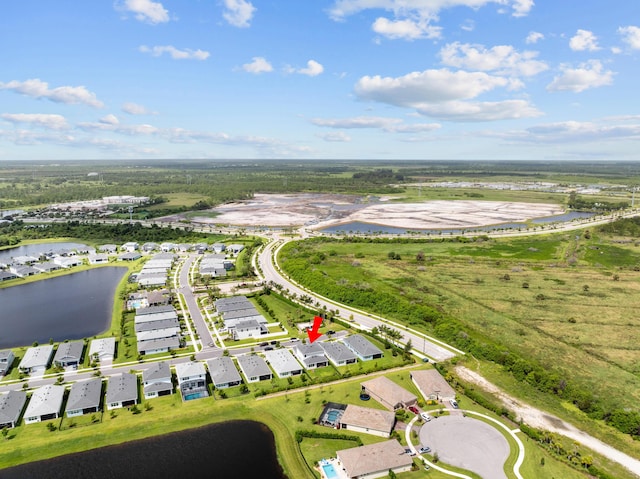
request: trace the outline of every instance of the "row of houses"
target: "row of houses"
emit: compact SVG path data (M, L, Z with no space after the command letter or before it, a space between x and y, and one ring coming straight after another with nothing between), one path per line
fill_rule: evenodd
M69 369L76 369L83 361L83 354L85 350L85 342L80 340L60 343L54 353L54 345L44 345L31 347L27 349L18 366L21 372L27 374L43 374L51 366ZM89 356L92 360L107 361L112 361L115 355L115 338L111 337L92 340L89 346ZM3 376L9 372L15 359L15 355L11 349L0 351L0 376Z
M115 254L120 251L133 252L139 251L145 253L150 253L158 251L162 252L187 253L185 252L195 251L203 253L209 251L219 254L228 251L230 254L237 255L244 249L244 245L240 244L236 244L226 245L222 243L215 243L211 245L204 243L200 243L194 244L165 242L160 244L153 242L148 242L141 244L134 242L127 242L120 246L113 244L106 244L98 246L98 251L110 254Z
M204 276L219 277L224 277L227 275L227 271L234 268L234 263L227 259L226 255L222 253L214 253L212 254L205 254L201 259L199 265L199 274Z
M174 264L176 257L173 253L166 252L156 254L148 261L144 265L142 269L135 277L138 284L145 287L154 287L165 286L168 281L170 271ZM140 258L139 253L134 252L132 253L126 253L132 256L136 255Z
M181 339L180 337L181 329L177 313L175 309L172 305L151 306L137 309L134 321L134 328L137 340L137 348L140 355L168 352L181 346Z
M247 297L243 296L234 296L219 299L215 301L214 305L219 316L222 320L224 324L224 328L234 340L239 340L259 337L261 335L269 333L266 325L268 320L262 315L261 315Z

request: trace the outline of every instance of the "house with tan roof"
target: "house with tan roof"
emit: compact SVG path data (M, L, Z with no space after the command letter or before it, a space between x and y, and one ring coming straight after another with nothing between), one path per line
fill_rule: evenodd
M363 390L373 398L391 411L398 409L416 405L417 401L416 396L384 376L381 376L374 379L361 383Z
M390 411L370 408L353 405L347 405L345 410L340 419L340 428L358 432L361 432L383 437L389 437L396 421L395 413Z
M405 453L404 448L396 439L378 443L337 451L337 457L343 468L349 478L365 479L370 479L388 476L390 470L397 474L403 472L410 471L413 461L411 457Z
M412 371L410 374L412 380L422 395L427 400L431 400L448 401L455 398L456 394L453 388L436 369L428 369L426 370L422 370Z

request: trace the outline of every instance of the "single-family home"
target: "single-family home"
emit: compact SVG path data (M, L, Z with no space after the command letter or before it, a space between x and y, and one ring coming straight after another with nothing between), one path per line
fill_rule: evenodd
M115 254L118 250L117 246L114 244L106 244L98 247L98 251L109 254Z
M59 265L64 268L69 268L78 266L83 264L83 259L76 257L53 257L53 262Z
M422 395L426 400L447 401L455 399L456 395L455 391L453 388L436 369L429 369L425 370L418 370L410 372L410 377Z
M263 352L267 361L280 378L302 374L303 369L299 362L295 358L289 349L281 348L283 349L276 349Z
M119 255L118 259L121 261L133 261L137 260L141 258L141 254L138 252L128 252L123 254Z
M142 245L142 251L149 253L157 249L158 249L158 247L157 243L151 242L147 242Z
M215 358L207 361L209 372L214 386L218 389L223 389L241 384L242 383L242 379L236 368L232 359L226 356Z
M24 415L24 420L25 424L29 424L48 420L58 418L60 414L66 387L57 385L50 384L41 387L35 390L32 395Z
M24 373L31 374L38 373L43 374L49 366L53 352L53 345L45 345L41 346L33 347L28 348L19 365L19 370Z
M233 296L231 297L227 297L216 300L214 304L216 309L219 313L241 309L246 309L254 306L253 305L246 296Z
M42 272L51 272L59 270L63 267L53 262L46 262L42 263L34 263L32 267Z
M225 312L223 315L223 319L225 327L229 329L236 327L239 323L247 321L255 321L260 324L263 325L267 323L267 319L259 313L256 309L252 307L251 309L247 309Z
M417 397L383 375L365 382L361 383L362 389L374 399L387 408L392 411L401 408L405 408L411 406L415 406L417 402Z
M26 392L21 390L12 390L7 393L0 395L0 429L7 428L12 428L17 426L26 402Z
M249 383L254 382L272 379L273 375L268 365L262 357L255 355L246 355L246 354L237 357L239 367Z
M239 340L258 337L262 334L268 333L266 327L262 326L257 320L252 319L250 320L245 320L237 322L233 327L229 328L229 330L234 340Z
M32 276L42 272L30 266L12 265L9 267L9 271L17 276L22 278Z
M355 353L340 342L329 342L325 341L319 343L328 359L336 366L342 366L356 363L357 361Z
M95 339L91 341L89 351L89 356L91 361L96 359L102 363L107 362L113 361L115 355L115 351L116 341L114 337L109 337L105 338Z
M65 410L67 417L73 417L91 413L95 413L99 411L102 394L102 380L98 377L73 383L71 387Z
M413 464L413 459L405 452L404 447L395 439L382 442L338 451L337 450L336 454L348 478L362 478L370 479L388 476L390 470L395 474L410 471Z
M108 410L132 406L138 402L138 379L136 374L126 373L122 373L117 375L110 377L107 385L106 400L105 400Z
M340 428L358 432L366 433L382 437L389 437L392 431L396 421L395 412L365 407L349 404L340 418Z
M166 253L174 251L175 247L175 245L174 243L166 242L164 244L163 242L160 246L161 251Z
M53 362L55 366L65 368L70 367L76 370L81 361L84 348L84 341L72 341L70 342L66 342L59 345L54 357Z
M360 360L365 361L376 359L383 357L383 352L368 340L359 334L354 334L342 340L345 345L355 353Z
M219 254L223 253L225 251L226 247L224 244L220 243L214 243L210 248L215 252L213 253Z
M206 371L204 365L200 362L189 362L187 363L180 363L175 365L176 374L178 382L178 389L180 390L183 400L187 400L205 397L209 396L206 381Z
M39 261L39 258L34 256L24 255L20 255L22 256L17 256L12 258L12 263L16 265L27 265L35 263L35 262Z
M177 251L184 253L190 251L192 247L192 245L190 244L183 243L177 245Z
M15 273L8 271L0 270L0 282L18 278L18 277Z
M330 365L326 356L325 356L323 348L316 342L309 344L297 344L293 351L297 358L306 369L313 369Z
M138 340L137 345L138 352L143 355L161 353L169 352L169 351L180 348L180 338L176 335L172 335L174 336L161 338L144 340Z
M140 245L136 242L127 242L121 246L121 250L129 252L134 252L138 250Z
M241 251L245 249L245 246L241 244L231 244L226 247L226 250L231 252L232 254L236 255L240 253Z
M0 376L4 376L10 369L13 363L15 357L13 351L9 349L0 351Z
M167 274L157 274L155 275L139 275L137 279L137 283L141 286L146 287L154 287L165 286L167 282Z
M172 394L173 388L171 371L168 363L163 361L161 362L152 363L150 367L144 370L142 378L143 382L143 390L145 399L153 398Z
M174 330L175 334L179 334L180 330L179 320L175 317L173 318L169 318L157 321L140 322L136 323L134 327L136 334L143 332L150 331L168 329Z
M154 291L150 291L147 295L147 304L150 306L155 306L168 305L170 300L169 292L166 290L158 290Z
M104 253L90 255L89 254L88 259L89 264L93 265L96 264L105 264L109 262L109 259L108 255Z

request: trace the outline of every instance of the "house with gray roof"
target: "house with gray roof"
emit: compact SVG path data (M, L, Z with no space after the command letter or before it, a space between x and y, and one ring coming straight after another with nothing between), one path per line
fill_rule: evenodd
M8 271L0 271L0 282L18 278L18 277L15 273Z
M121 374L113 376L108 380L106 396L106 400L105 400L108 410L132 406L138 402L138 380L137 375L129 373L121 373Z
M94 264L104 264L109 262L109 258L107 254L101 253L103 254L93 254L88 256L88 260L89 264L93 265Z
M147 287L152 287L165 286L167 282L167 278L166 273L162 275L150 275L138 276L137 282L140 286Z
M239 340L251 338L257 338L262 334L266 334L268 331L266 326L262 325L257 321L253 319L248 320L244 320L237 322L234 326L229 328L229 331L234 340Z
M123 250L129 252L134 252L138 250L140 245L136 242L127 242L121 246L121 250Z
M38 373L43 374L49 366L53 353L53 345L45 345L41 346L33 347L28 348L19 365L20 372L31 374Z
M136 323L134 327L136 334L141 332L148 331L160 330L165 329L172 329L177 335L180 331L180 327L179 320L175 318L166 319L158 321L153 321Z
M54 357L53 362L54 366L65 368L70 367L74 369L77 369L81 361L84 348L84 341L72 341L70 342L66 342L59 345Z
M226 247L226 250L231 252L232 254L236 255L240 253L241 251L245 249L245 246L241 244L231 244Z
M256 355L242 355L237 357L238 364L248 383L272 379L273 375L271 370L263 358Z
M320 345L328 359L336 366L342 366L356 363L357 361L355 353L348 348L343 344L339 342L321 342Z
M141 249L145 252L151 252L157 249L158 249L158 244L153 242L147 242L143 244Z
M137 347L139 354L147 355L148 354L165 353L180 347L180 341L177 335L174 336L148 340L144 341L137 341Z
M316 342L309 344L303 344L301 343L296 346L293 351L298 359L306 369L313 369L330 365L326 356L325 356L323 348Z
M154 363L149 368L144 370L142 378L143 384L143 390L145 399L153 398L166 395L170 395L173 391L172 376L169 363L163 361Z
M175 313L176 311L174 307L170 305L161 305L157 306L152 306L143 308L139 308L136 312L136 316L142 316L151 314L164 313L172 312Z
M187 400L205 397L209 395L206 382L206 370L204 366L201 362L189 362L187 363L180 363L175 365L176 374L178 382L178 389L180 390L183 400Z
M21 390L13 390L4 394L0 394L0 429L7 428L12 428L17 426L26 402L26 392Z
M48 420L58 418L61 411L65 390L64 386L50 384L41 387L35 390L32 395L24 415L24 420L25 424L29 424Z
M365 361L376 359L383 357L383 352L360 334L354 334L342 340L345 345L355 353L360 360Z
M83 264L83 260L81 258L71 257L54 257L53 262L59 265L64 268L69 268L81 265Z
M73 417L91 413L95 413L99 411L102 394L102 380L99 378L92 378L87 380L75 382L71 387L65 410L67 417Z
M15 274L17 276L22 278L32 276L42 272L30 266L11 265L9 269L11 273Z
M89 351L89 356L93 362L97 358L101 362L106 362L113 361L115 354L115 346L116 342L114 337L109 337L105 338L95 339L91 341Z
M138 252L129 252L119 255L118 259L122 261L134 261L140 259L142 255Z
M0 376L4 376L10 369L13 363L15 357L13 351L9 349L0 351Z
M215 243L210 247L215 253L219 254L226 250L226 245L221 243Z
M45 262L43 263L35 263L32 267L42 272L51 272L59 270L63 267L55 263L51 262Z
M118 250L117 246L114 244L106 244L98 247L98 250L105 253L110 254L116 253Z
M223 389L241 384L242 383L242 379L236 368L232 359L226 355L221 357L212 359L207 361L210 376L214 385L218 389Z
M264 353L266 360L280 378L302 374L303 369L299 362L296 359L289 349L281 348L283 349L277 349L266 351Z
M214 304L216 309L220 313L225 313L231 311L254 308L253 304L249 300L249 299L243 296L238 296L232 297L223 298L216 300Z

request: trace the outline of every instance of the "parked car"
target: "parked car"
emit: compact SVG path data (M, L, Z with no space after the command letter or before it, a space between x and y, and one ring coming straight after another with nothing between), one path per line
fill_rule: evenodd
M451 406L455 409L458 409L459 408L458 404L456 400L453 399L451 400L450 401Z
M415 456L415 454L410 448L406 448L405 451L405 453L411 456Z
M427 363L429 362L429 358L427 357L426 357L422 358L422 360L423 362Z
M258 345L261 347L263 347L268 345L268 342L263 342Z
M299 340L299 338L291 338L290 341L293 342L298 342Z
M431 448L427 446L423 447L422 446L419 450L420 453L429 453L431 450Z
M415 414L419 414L419 410L415 407L413 406L409 406L408 410Z
M279 342L276 341L270 341L270 345L275 345Z
M264 351L270 351L274 349L274 348L270 346L266 346L265 348L264 346Z
M421 412L423 413L420 413L421 418L426 422L427 422L431 421L432 417L427 413L425 412Z

